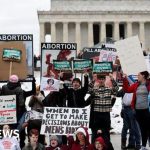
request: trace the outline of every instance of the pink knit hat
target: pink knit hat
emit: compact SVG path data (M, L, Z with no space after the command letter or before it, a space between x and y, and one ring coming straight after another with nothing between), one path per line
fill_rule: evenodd
M17 75L11 75L9 78L9 82L13 83L17 83L19 79Z

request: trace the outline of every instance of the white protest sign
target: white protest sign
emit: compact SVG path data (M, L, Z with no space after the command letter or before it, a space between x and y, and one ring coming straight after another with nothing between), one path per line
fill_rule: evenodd
M59 91L60 84L60 80L59 80L52 78L42 77L41 83L40 90L45 91Z
M8 95L6 96L0 96L0 124L13 124L17 122L16 119L16 95Z
M145 61L143 54L143 53L140 42L138 38L138 36L133 36L135 37L132 37L122 40L115 42L115 48L117 49L117 53L119 57L124 74L125 73L129 75L129 74L133 74L137 75L138 73L142 71L146 71L147 69Z
M90 108L73 108L57 107L59 108L53 107L46 107L44 108L44 112L41 129L41 134L48 134L65 135L70 134L70 135L74 134L74 133L78 127L82 126L87 127L89 127L89 120L90 112Z

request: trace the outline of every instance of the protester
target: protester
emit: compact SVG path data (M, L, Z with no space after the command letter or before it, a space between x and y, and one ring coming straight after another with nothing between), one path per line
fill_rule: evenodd
M29 132L29 143L21 150L45 150L45 148L42 144L38 142L39 132L39 131L35 129L31 129Z
M121 134L121 147L123 150L126 149L134 148L139 149L141 148L141 138L139 126L136 120L135 115L131 107L131 102L133 97L133 93L125 93L122 88L117 94L117 97L122 97L122 105L121 116L123 119L123 126ZM129 133L128 146L126 146L127 142L127 135L129 129Z
M28 91L23 90L23 96L26 103L26 98L32 95L35 95L36 93L36 81L34 77L35 76L31 76L32 80L32 90ZM20 146L22 149L25 145L25 141L26 135L25 130L26 129L20 131ZM22 107L22 112L24 112L25 114L26 110L26 107L24 107L23 109Z
M19 122L19 127L18 125L19 130L21 130L25 128L26 126L27 128L27 132L29 135L29 131L32 129L37 129L40 133L42 121L43 112L43 108L44 110L42 102L39 100L37 96L32 96L29 102L29 107L31 107L31 110L26 112L23 116ZM45 136L43 135L39 135L39 141L43 144L45 144Z
M107 136L103 130L100 129L98 130L97 131L96 139L94 141L99 138L99 137L103 139L105 144L105 148L108 150L114 150L113 146L110 140Z
M21 150L20 146L19 145L19 137L15 137L13 134L11 136L10 126L6 124L7 125L3 125L2 129L3 133L2 131L3 135L2 133L2 139L0 139L0 150L7 150L5 149L14 150ZM17 135L19 136L19 134Z
M63 93L66 95L67 93L67 107L76 107L81 108L85 107L85 100L84 98L88 91L88 77L87 73L85 73L84 78L84 85L82 88L81 82L79 78L74 78L72 82L72 86L74 87L70 88L68 88L64 83L64 87L66 91L66 93ZM61 78L62 80L63 78L63 74L62 72L60 76Z
M103 75L99 76L99 80L95 83L95 87L93 84L93 89L92 87L90 91L91 95L88 99L86 103L88 104L88 103L93 105L91 111L93 111L93 117L90 121L94 122L93 123L91 127L92 129L93 143L97 133L97 130L102 129L110 140L110 132L109 134L111 122L110 117L110 112L112 108L112 96L115 95L116 95L117 91L119 88L117 84L113 78L111 74L110 75L110 76L113 86L112 88L106 87L105 84L106 76Z
M71 141L68 137L69 141L69 146L71 149L72 150L93 150L93 146L94 145L90 144L89 139L89 135L87 129L87 128L80 127L76 130L75 135L75 139L76 137L75 141Z
M96 138L94 145L94 150L107 150L107 146L103 138L101 137L97 137L99 138Z
M16 108L17 118L17 122L19 121L22 116L24 112L25 105L24 98L24 93L21 87L18 76L16 75L11 75L9 78L9 79L8 83L2 86L1 96L2 95L16 95ZM14 125L14 127L15 129L17 125Z
M124 73L123 85L124 91L129 93L133 93L133 98L131 104L131 106L133 110L136 114L136 118L139 124L141 132L142 139L142 143L143 149L147 150L146 149L146 146L148 138L149 126L148 124L149 120L149 111L148 100L148 96L150 89L150 81L148 81L149 73L147 71L143 71L143 72L138 73L138 81L130 86L129 86L127 78L127 77Z
M45 149L47 150L60 150L59 140L57 136L55 135L51 135L50 138L50 146Z

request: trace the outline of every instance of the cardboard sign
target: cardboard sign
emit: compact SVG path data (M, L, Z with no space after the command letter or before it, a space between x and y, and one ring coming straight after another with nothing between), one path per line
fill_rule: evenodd
M16 121L16 95L9 95L5 96L0 96L0 124L12 124L16 123L17 119Z
M86 69L88 72L92 71L92 66L93 64L92 60L73 60L73 67L74 73L84 73L82 72Z
M117 53L119 57L121 64L123 72L127 74L128 75L132 74L136 75L140 72L142 71L146 71L147 70L146 63L144 58L143 53L138 36L133 36L135 37L132 37L122 40L115 42L115 46L117 50Z
M3 51L3 57L2 55L3 60L8 61L13 61L20 62L21 60L21 50L13 49L8 49L4 48Z
M44 108L44 112L41 129L41 134L48 134L65 135L70 134L70 135L74 134L74 133L78 127L82 126L87 127L89 127L89 122L90 108L69 108L57 107L59 108L51 107L46 107Z
M99 74L104 74L107 75L105 74L109 75L108 74L113 72L112 66L112 62L96 62L93 66L93 72Z
M60 80L59 80L52 78L42 77L40 89L42 91L59 91L60 84Z
M20 50L21 52L21 60L18 64L18 62L13 62L12 69L12 74L17 74L20 80L21 79L26 79L27 75L33 75L34 72L33 67L33 35L29 34L0 34L0 56L2 59L4 54L3 51L5 49L11 50L9 49L16 50ZM1 71L0 80L5 80L5 81L9 79L9 73L10 63L7 61L3 61L5 60L0 59L0 69ZM17 56L19 55L14 51ZM8 59L8 54L7 57Z
M76 43L42 43L41 46L42 61L41 72L42 70L41 75L43 77L53 77L57 79L58 79L58 71L57 71L54 69L53 60L59 60L63 61L65 60L70 61L76 57L76 53L77 45ZM68 76L70 77L69 79L72 77Z
M66 72L72 72L71 62L69 61L65 61L61 60L63 61L59 60L61 61L57 60L53 60L54 69L56 69L54 70L61 72L59 71Z

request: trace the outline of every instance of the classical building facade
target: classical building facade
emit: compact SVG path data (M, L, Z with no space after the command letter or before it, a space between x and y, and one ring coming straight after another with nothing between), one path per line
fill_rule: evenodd
M150 47L150 0L51 0L51 11L38 11L39 22L40 28L40 42L45 42L45 35L51 35L51 42L76 42L77 44L78 50L80 50L84 47L91 47L99 43L107 42L108 39L112 39L115 41L126 38L131 36L138 35L140 40L142 44L143 50L148 50Z

